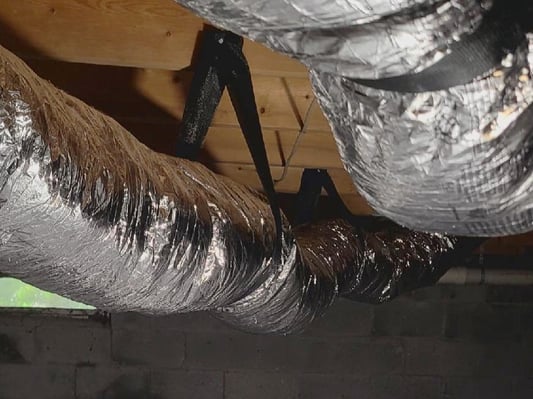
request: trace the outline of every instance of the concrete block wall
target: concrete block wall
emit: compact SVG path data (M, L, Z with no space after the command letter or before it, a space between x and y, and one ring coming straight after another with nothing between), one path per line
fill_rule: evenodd
M286 337L249 335L233 330L206 314L191 314L160 318L152 318L129 314L104 315L80 312L27 312L0 310L0 399L30 398L125 399L149 398L154 399L246 399L294 398L417 399L533 398L533 294L531 289L476 287L433 287L381 306L373 306L341 301L304 334Z

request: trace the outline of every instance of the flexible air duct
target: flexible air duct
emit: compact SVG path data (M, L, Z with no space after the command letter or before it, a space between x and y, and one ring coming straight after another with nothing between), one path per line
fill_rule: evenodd
M293 230L284 222L283 252L281 262L275 263L272 257L276 233L270 209L262 196L254 191L215 174L199 164L153 152L140 143L117 123L37 77L21 60L0 47L0 272L16 277L42 288L111 311L136 311L154 314L208 310L246 330L267 333L283 333L303 328L342 294L360 300L379 302L389 299L403 290L434 283L445 272L463 241L439 235L417 233L398 227L366 231L339 220L325 221Z
M533 19L533 7L528 0L335 0L177 0L217 25L243 34L276 50L297 58L309 66L314 89L334 132L343 162L360 192L379 213L413 229L468 235L492 236L520 233L533 230L533 167L532 163L533 85L531 77L533 36L528 33ZM430 69L448 55L456 56L458 45L474 38L489 47L488 54L477 54L478 48L463 48L463 62L452 65L440 77L446 80L446 75L473 75L457 84L426 92L412 92L372 89L361 84L363 79L383 79L418 74ZM500 56L493 68L480 69L489 56Z

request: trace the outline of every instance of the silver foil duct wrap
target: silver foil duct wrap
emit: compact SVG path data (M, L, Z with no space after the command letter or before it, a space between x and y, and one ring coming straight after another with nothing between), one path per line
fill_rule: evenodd
M377 212L413 229L454 234L491 236L517 234L533 230L533 174L531 148L533 139L529 127L533 120L531 70L531 36L498 66L467 84L440 91L414 94L369 89L354 82L351 78L381 78L416 73L434 64L449 52L451 45L477 29L496 1L468 0L393 1L389 0L279 0L274 8L271 1L233 0L217 1L192 1L184 4L214 23L244 34L269 46L299 59L311 68L311 78L319 101L332 126L343 161L356 186ZM533 18L530 5L524 4L523 19ZM507 5L501 0L498 5L504 9Z
M312 78L321 103L332 124L343 161L358 188L375 210L402 224L418 230L447 232L452 234L482 236L515 234L533 230L533 131L533 84L531 80L531 35L530 40L521 47L490 75L463 86L454 87L444 91L409 94L368 89L340 76L313 70Z
M226 0L203 0L177 1L218 26L242 34L275 50L297 58L311 68L357 78L374 78L398 75L414 72L432 64L442 57L451 43L472 32L478 27L491 2L475 0L401 0L397 1L385 0Z
M137 141L116 122L38 78L24 63L0 47L0 273L16 277L42 288L108 311L134 311L155 314L209 310L244 330L265 333L284 333L302 329L321 313L341 294L372 302L381 302L397 295L404 288L434 283L446 270L461 243L455 238L413 232L402 228L364 230L336 220L309 225L294 230L285 222L281 262L273 261L275 230L270 208L260 194L211 172L199 164L155 153Z

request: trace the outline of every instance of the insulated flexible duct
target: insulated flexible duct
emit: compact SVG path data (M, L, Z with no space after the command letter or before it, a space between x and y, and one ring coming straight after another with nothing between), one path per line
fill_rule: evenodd
M324 221L292 230L285 220L281 262L275 263L272 256L276 234L270 208L260 194L211 172L199 164L153 152L139 142L117 123L37 77L23 62L0 47L0 272L79 301L112 311L136 311L154 314L207 310L245 330L266 333L284 333L305 327L340 295L371 302L382 302L404 290L436 282L451 263L450 259L469 242L443 236L412 232L401 227L366 230L352 226L341 220Z
M217 25L245 35L274 49L299 59L310 68L313 85L319 101L333 129L342 159L356 186L375 210L405 226L418 230L478 236L509 235L533 230L533 167L532 163L533 85L531 77L533 36L529 32L533 18L531 1L478 0L192 0L180 2ZM485 44L494 35L489 52L501 56L499 62L464 82L439 90L416 92L372 89L361 84L361 79L381 79L422 73L455 51L457 44L472 39L477 34ZM477 57L475 47L464 61L448 67L448 75L473 72L487 57ZM515 35L521 35L517 46L507 46L505 42Z

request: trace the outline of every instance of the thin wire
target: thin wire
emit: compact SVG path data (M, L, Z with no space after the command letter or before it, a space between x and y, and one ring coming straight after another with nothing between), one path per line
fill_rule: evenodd
M293 144L290 152L284 164L284 168L281 177L278 179L274 179L275 184L279 183L285 179L292 162L292 158L293 158L299 146L301 139L306 132L309 126L310 118L313 107L316 102L316 97L314 97L309 106L304 117L301 129L298 133L296 138Z

